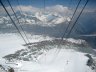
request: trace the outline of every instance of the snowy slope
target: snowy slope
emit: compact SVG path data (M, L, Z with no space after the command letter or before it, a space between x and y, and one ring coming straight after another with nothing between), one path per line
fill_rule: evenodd
M6 69L8 70L10 67L15 68L13 69L17 72L94 72L94 68L92 71L92 68L87 65L87 63L89 59L85 54L92 54L90 55L94 56L94 60L96 59L95 55L96 55L94 50L89 46L85 40L77 39L77 40L72 38L66 39L65 38L62 42L60 39L54 39L49 37L45 37L41 35L42 36L35 36L33 35L32 37L33 41L31 46L33 46L29 48L23 47L27 45L25 45L20 48L19 46L21 45L22 41L19 39L21 41L18 41L18 36L9 34L10 35L4 35L2 34L0 39L1 39L0 42L1 41L2 45L1 44L2 48L0 49L4 48L4 42L3 44L4 40L7 45L8 40L9 42L8 44L12 44L13 42L13 46L11 46L11 48L15 46L17 45L17 47L13 48L15 50L10 49L9 45L8 46L6 45L8 48L6 49L8 49L7 51L2 50L0 53L2 54L1 57L3 56L5 59L0 58L0 65L1 65ZM1 67L0 68L0 72L5 72ZM9 49L10 53L9 51L7 54L7 52ZM3 39L2 38L6 38L5 40ZM11 40L8 39L12 38L11 39ZM5 37L7 36L8 38ZM16 39L13 38L15 37ZM31 37L30 40L31 42ZM29 36L30 38L30 35ZM15 43L17 44L14 44ZM19 47L19 50L18 48Z
M85 65L87 64L88 57L86 57L84 53L78 52L74 50L70 49L61 49L59 53L58 53L59 49L52 49L50 50L46 53L40 56L37 62L31 61L21 61L22 66L21 66L18 68L15 67L15 69L14 67L15 71L22 72L94 72L94 70L92 70L89 66ZM57 52L58 54L56 54Z
M17 16L21 24L36 24L44 26L54 26L58 24L63 23L70 21L70 18L66 16L63 16L58 14L46 13L47 14L43 13L37 12L33 14L24 13L21 15L22 14L17 14ZM9 25L9 23L11 27L12 23L8 16L0 16L0 24L4 24ZM12 16L11 16L16 23L18 23L17 20L14 16L13 14Z
M86 63L88 59L89 58L85 57L83 53L81 53L71 50L62 49L57 56L56 54L55 56L55 49L54 49L50 50L50 51L45 54L47 55L41 55L40 60L39 58L38 62L23 62L22 61L23 65L20 69L22 69L18 72L22 72L23 69L25 72L93 72L87 65L86 67Z
M25 45L25 43L21 37L20 38L19 34L15 33L9 33L11 34L5 33L7 34L0 34L0 58L1 58L6 55L11 54L17 51L18 50L24 49L27 47L22 46L24 43ZM27 35L30 40L30 42L33 42L31 43L36 42L47 40L50 40L54 39L47 36L39 35L33 35L27 34Z
M13 34L0 34L0 58L1 58L6 55L12 53L13 53L18 50L22 49L26 48L21 45L25 42L21 39L22 38L17 35Z

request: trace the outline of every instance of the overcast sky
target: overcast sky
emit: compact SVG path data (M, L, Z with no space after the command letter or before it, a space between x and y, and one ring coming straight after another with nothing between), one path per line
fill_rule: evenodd
M25 6L30 5L37 7L44 7L44 1L45 1L45 6L50 6L60 4L58 5L63 5L68 7L69 6L75 6L76 4L79 0L23 0L18 0L21 6L22 5L27 5ZM88 6L93 7L93 5L96 9L95 5L96 7L96 0L89 0ZM12 3L11 4L15 6L16 5L18 5L17 0L8 0ZM6 5L7 6L8 5L7 0L2 0ZM87 0L82 0L81 4L82 4Z
M58 11L64 11L62 12L66 11L65 12L69 10L67 9L70 9L74 11L74 9L75 9L77 4L79 0L14 0L9 0L13 8L17 11L19 10L17 10L19 6L20 4L21 7L23 11L26 11L33 12L35 11L33 10L38 11L39 8L39 10L42 9L40 10L44 9L44 1L45 1L45 7L47 11L50 9L52 10L52 8L54 12L55 10ZM84 11L91 12L96 12L96 0L89 0L89 2L86 7ZM8 3L7 0L2 0L2 1L9 11L11 11ZM80 10L84 4L86 1L87 0L81 0L81 2L79 8ZM1 14L5 12L2 7L1 5L0 10ZM18 1L19 3L19 4L18 6Z

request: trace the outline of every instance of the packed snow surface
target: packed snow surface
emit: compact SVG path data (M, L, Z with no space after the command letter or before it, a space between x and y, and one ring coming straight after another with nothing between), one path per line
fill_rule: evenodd
M94 70L93 70L88 66L87 65L88 57L85 56L85 53L74 50L74 48L72 49L73 48L69 48L67 49L65 45L65 48L58 48L55 46L52 46L57 48L55 48L52 49L52 48L47 51L46 51L42 54L39 55L36 61L33 60L31 61L15 60L17 61L11 62L7 61L1 58L0 59L0 64L6 69L8 69L9 66L13 68L14 68L15 72L94 72ZM25 47L21 46L22 44L23 43L24 43L21 38L18 38L20 37L13 34L13 35L8 34L10 35L5 35L1 34L0 37L0 57L2 57L9 54L14 53L14 52L23 48ZM41 36L36 36L36 39L35 36L32 36L34 42L37 42L48 39L51 40L53 40L49 37ZM86 41L81 40L76 40L71 38L69 39L65 39L69 42L75 43L77 44L81 44L81 43ZM0 72L4 72L5 71L0 68ZM40 40L38 39L41 38ZM63 45L62 47L64 47ZM31 42L31 39L30 40Z
M12 34L11 33L9 34L5 33L7 34L0 34L0 57L2 57L8 54L14 53L15 51L26 48L25 47L21 45L25 44L25 43L21 37L20 38L19 34L14 34L16 33ZM31 36L27 34L30 40L30 42L37 42L45 40L52 40L52 38L48 37L49 36L37 35L33 35Z
M84 54L84 53L77 52L73 50L69 49L61 49L59 53L58 54L59 49L53 49L51 50L50 50L46 53L40 56L38 61L37 62L33 62L29 61L30 62L24 61L22 61L22 65L18 70L18 72L93 72L86 64L86 63L88 59Z

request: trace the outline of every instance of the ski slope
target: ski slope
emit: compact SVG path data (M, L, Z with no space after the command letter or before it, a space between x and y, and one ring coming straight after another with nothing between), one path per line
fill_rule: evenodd
M44 52L40 55L39 54L36 61L34 60L29 61L17 60L13 62L7 62L6 60L2 59L3 56L9 54L13 53L18 50L22 49L22 48L26 50L27 49L22 46L21 45L22 41L21 38L18 40L19 37L13 34L14 35L2 35L4 34L0 35L0 47L1 45L0 52L0 65L4 65L3 66L7 71L8 67L10 67L14 68L15 72L94 72L94 70L93 70L88 66L87 65L88 57L84 55L87 54L83 52L79 52L78 50L75 50L74 45L72 46L73 45L69 45L67 47L63 45L59 46L52 46L53 48L50 49ZM32 36L32 38L34 42L38 42L46 40L51 40L53 39L49 37L37 36ZM73 43L74 44L83 44L81 43L86 41L81 40L77 40L70 38L66 40L70 43L71 41L71 44ZM0 72L7 72L5 71L0 68ZM45 45L47 46L44 47L51 47L49 46ZM80 47L76 48L78 49ZM30 54L29 51L28 54ZM6 43L6 47L5 45ZM89 49L88 47L87 49ZM31 42L31 39L30 40ZM59 48L60 47L62 48Z
M59 49L53 49L44 54L40 56L38 61L37 62L29 61L22 61L22 66L17 69L16 68L16 72L93 72L95 71L91 70L91 68L89 68L86 64L88 59L85 55L84 53L73 51L75 50L67 49L61 49L59 53L58 54Z

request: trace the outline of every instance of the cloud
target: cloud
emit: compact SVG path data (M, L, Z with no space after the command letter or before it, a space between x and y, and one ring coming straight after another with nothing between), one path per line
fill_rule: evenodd
M21 5L19 6L13 6L13 10L14 8L15 12L20 11L20 7L22 10L22 12L32 13L32 17L33 16L40 20L42 25L42 22L44 22L44 24L59 24L65 22L67 19L67 21L71 20L67 18L69 18L68 15L69 14L71 14L71 10L69 10L69 8L62 5L58 5L50 6L45 7L45 10L44 8L40 8L34 7L30 5L28 6ZM7 8L7 10L11 13L9 14L13 14L13 13L10 7L9 6L5 8ZM28 20L27 19L27 21L28 21ZM40 24L40 23L39 22L39 24Z
M46 12L46 13L60 14L64 16L69 16L72 15L74 11L65 6L62 5L53 5L53 6L47 6L47 7L45 7L45 9L44 8L37 8L37 7L33 7L33 6L29 5L28 6L20 5L20 6L12 6L16 13L17 11L20 11L20 7L22 9L23 12L31 12L32 13L40 12L43 13ZM0 14L3 14L6 13L5 10L2 7L2 6L0 6ZM93 9L86 9L83 12L95 12L96 10ZM10 6L8 6L6 7L8 11L12 14L13 13L12 10L10 9ZM81 9L78 10L79 13ZM44 11L45 10L45 11Z
M50 6L45 7L45 10L44 8L40 8L34 7L30 5L28 6L21 5L19 6L13 6L13 8L15 11L16 12L20 10L20 8L21 8L23 12L30 12L34 13L39 12L44 13L45 12L49 13L47 12L55 14L56 13L64 15L68 15L66 14L71 13L71 9L70 11L69 8L62 5L58 5ZM12 11L9 6L7 7L6 7L9 12L12 13ZM3 11L0 9L3 14L4 10Z
M6 14L6 13L2 6L0 6L0 15Z
M54 5L56 6L51 6L45 7L45 13L46 12L52 12L63 13L67 13L71 11L67 8L69 7L65 7L62 5ZM20 5L22 6L17 6L13 8L18 11L18 8L21 7L22 9L22 11L29 12L36 12L40 11L43 12L44 10L43 8L39 8L35 7L28 5L30 6L24 6Z
M25 6L19 5L21 6L17 6L13 8L17 11L21 9L19 8L21 8L23 12L36 12L40 11L40 8L38 8L28 5L30 6Z
M68 7L64 7L63 5L54 5L56 6L46 7L46 9L47 11L55 13L55 12L63 14L67 15L66 14L71 12L71 9L70 11Z
M40 8L33 7L29 5L30 6L19 5L21 6L12 6L12 8L13 8L15 12L20 11L20 7L21 8L23 12L33 12L33 13L41 11L40 10ZM2 6L0 6L0 14L6 14L6 13ZM11 15L13 13L10 6L7 6L6 8Z

